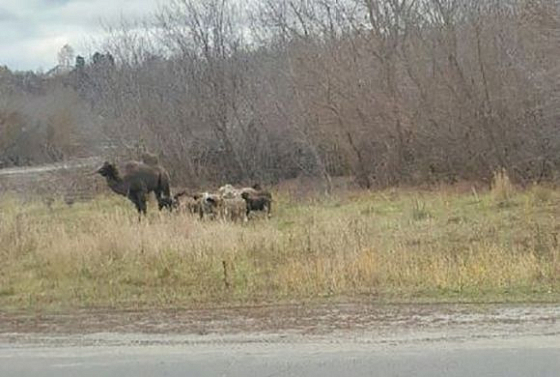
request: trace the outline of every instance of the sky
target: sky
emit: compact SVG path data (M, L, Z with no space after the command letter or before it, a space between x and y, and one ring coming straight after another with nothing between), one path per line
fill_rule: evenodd
M0 66L7 66L12 70L40 70L47 71L57 65L57 53L66 44L71 45L76 54L88 57L92 52L92 45L95 40L101 40L104 32L102 24L117 24L123 18L129 20L141 19L156 11L161 4L161 0L0 0Z

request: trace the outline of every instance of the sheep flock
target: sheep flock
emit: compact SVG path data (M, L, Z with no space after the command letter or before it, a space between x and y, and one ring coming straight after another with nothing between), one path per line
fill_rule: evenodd
M220 219L232 221L247 221L253 211L263 212L269 217L271 212L272 197L270 192L262 189L260 185L256 184L251 187L247 187L237 188L230 184L226 184L218 189L216 192L207 192L189 193L185 190L180 191L173 196L172 203L172 207L176 210L190 213L198 216L202 219L206 218L213 219Z

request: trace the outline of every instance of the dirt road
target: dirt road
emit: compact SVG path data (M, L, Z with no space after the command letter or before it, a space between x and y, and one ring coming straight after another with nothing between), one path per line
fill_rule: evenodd
M40 316L1 314L0 319L0 376L153 376L157 375L176 376L426 376L557 376L560 369L560 308L553 305L525 306L492 305L486 306L451 305L399 306L380 306L363 304L340 304L319 306L265 306L257 308L245 308L202 310L178 310L163 312L84 312L62 315Z
M41 165L21 167L5 168L0 169L0 177L6 176L27 175L35 175L62 170L72 170L89 167L92 168L97 165L99 165L102 159L98 157L89 157L87 158L79 158L68 161Z

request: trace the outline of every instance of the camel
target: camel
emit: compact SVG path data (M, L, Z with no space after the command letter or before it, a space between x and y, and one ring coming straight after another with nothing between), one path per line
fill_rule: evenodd
M139 220L142 213L147 214L147 195L154 191L158 204L160 210L166 207L170 209L173 201L170 194L169 183L169 177L166 171L160 166L152 166L141 162L133 161L127 163L124 169L125 171L122 177L115 165L106 161L96 172L105 178L110 189L116 193L125 196L134 203L139 214Z
M163 192L155 191L159 209L167 208L171 211L173 207L173 198L171 198L169 186L170 184L170 178L168 172L161 166L158 155L153 154L148 152L144 152L141 156L141 161L145 164L152 167L158 171L160 175L165 188Z

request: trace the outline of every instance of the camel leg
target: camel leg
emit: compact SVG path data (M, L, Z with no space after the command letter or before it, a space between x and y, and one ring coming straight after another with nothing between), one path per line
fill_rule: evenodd
M155 190L157 191L154 191L158 205L158 207L160 211L166 208L171 212L172 212L173 206L172 208L173 201L170 195L165 195L159 190Z
M145 193L141 192L129 192L128 197L135 205L136 209L137 209L140 223L141 219L142 214L147 215L147 206L146 201L147 201Z
M154 192L158 205L158 207L160 211L165 207L165 203L163 202L162 197L161 191L157 190L154 191Z
M145 193L138 193L138 195L140 206L139 210L146 216L147 214L147 199Z
M167 206L170 211L172 211L172 200L171 191L169 185L168 179L167 179L165 184L161 184L161 189L158 191L160 192L160 196L162 196L165 201L165 205ZM161 180L161 175L160 177L160 182Z
M140 205L138 209L138 216L139 220L137 221L141 222L142 214L146 217L147 215L147 208L146 199L145 195L141 194L139 194L138 202Z
M160 211L165 208L167 208L171 213L173 208L172 206L172 202L173 203L171 198L158 198L158 206Z

